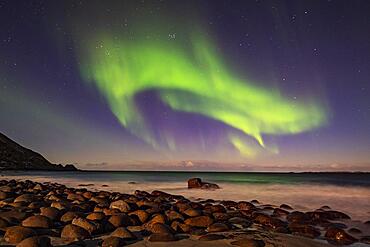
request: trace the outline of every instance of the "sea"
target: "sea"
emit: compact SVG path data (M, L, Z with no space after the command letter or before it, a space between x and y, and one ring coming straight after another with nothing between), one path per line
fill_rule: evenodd
M31 180L41 182L54 182L77 188L85 188L95 191L101 190L128 193L132 193L136 190L144 190L150 192L154 190L159 190L173 194L179 194L193 200L201 200L205 199L224 200L245 201L258 200L261 204L274 205L288 204L296 210L309 211L317 209L323 206L328 206L334 210L341 211L350 215L353 221L363 222L370 220L370 173L280 173L236 172L198 172L142 171L90 171L68 172L36 171L0 171L1 179ZM195 177L200 178L204 181L215 183L219 185L221 189L213 190L187 189L187 179Z

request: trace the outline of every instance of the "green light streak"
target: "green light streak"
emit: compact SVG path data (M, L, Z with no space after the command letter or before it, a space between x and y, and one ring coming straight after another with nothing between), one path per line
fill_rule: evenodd
M169 39L156 41L139 38L132 40L125 38L114 38L110 35L97 35L81 54L81 71L85 79L93 83L108 102L112 111L122 125L132 133L156 148L158 145L147 122L135 103L134 98L136 94L149 90L156 90L159 94L161 100L175 111L179 111L199 114L221 122L245 135L251 136L263 147L265 146L263 135L296 134L316 128L326 123L326 115L325 108L313 100L298 102L285 98L276 90L257 87L255 83L240 77L227 68L218 55L212 42L203 35L198 34L193 37L186 47L182 44ZM244 155L251 156L257 154L240 138L228 135L230 143ZM177 146L167 132L163 134L170 142L171 149Z

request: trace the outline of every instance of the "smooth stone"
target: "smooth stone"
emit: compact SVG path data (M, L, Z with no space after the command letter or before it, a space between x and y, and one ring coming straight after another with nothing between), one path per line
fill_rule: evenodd
M16 244L14 243L18 243L25 239L36 235L36 232L33 230L32 229L20 226L13 226L7 228L4 236L4 240L9 243Z
M33 215L35 216L31 216L22 221L22 226L26 227L35 228L42 228L47 229L51 228L52 224L51 220L47 217L42 215Z
M33 236L35 237L30 237L23 240L18 244L17 243L16 247L52 247L50 238L45 236Z
M103 241L101 246L104 247L120 247L125 245L125 243L123 239L118 237L112 236L105 238Z
M78 241L83 240L90 237L90 235L88 231L81 227L76 225L71 224L67 224L63 229L61 233L61 238L64 240L70 241L70 242L74 241Z
M347 233L342 229L338 228L329 228L326 232L325 236L328 242L330 243L342 245L348 245L358 241L357 239Z
M97 224L97 223L84 218L75 218L72 220L72 224L80 227L84 229L90 233L88 234L93 234L98 233L100 229L100 225Z
M122 200L118 200L111 203L109 207L113 209L117 209L120 210L120 211L125 213L130 211L131 209L128 203L121 199Z
M164 234L171 233L172 235L172 230L168 225L161 223L156 223L152 225L151 224L150 228L147 229L153 233L162 234Z
M59 218L60 212L57 208L51 207L43 207L41 208L40 209L40 215L42 215L48 217L52 220L57 220Z
M186 219L184 223L191 226L200 227L207 227L211 225L214 222L212 218L208 216L197 216L199 217L195 217Z
M131 225L132 225L132 220L128 215L124 214L121 214L117 215L112 215L108 220L108 222L112 224L113 226L117 228L117 227L121 227L121 226L125 227Z
M126 228L124 227L119 227L113 231L110 235L111 236L118 237L124 239L136 239L136 236L132 234L133 233Z
M81 213L77 212L69 211L62 215L62 217L60 219L61 222L67 223L72 222L73 219L76 218L81 217Z

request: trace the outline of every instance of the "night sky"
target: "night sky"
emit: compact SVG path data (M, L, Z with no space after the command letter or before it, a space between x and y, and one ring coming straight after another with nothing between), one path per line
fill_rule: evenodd
M370 1L365 1L185 1L0 1L0 131L19 143L41 153L53 163L76 163L80 168L97 169L158 169L259 170L370 170Z

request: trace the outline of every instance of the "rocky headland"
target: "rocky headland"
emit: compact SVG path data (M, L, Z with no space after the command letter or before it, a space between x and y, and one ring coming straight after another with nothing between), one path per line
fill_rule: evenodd
M0 170L36 170L59 171L76 171L78 170L74 165L68 164L64 166L60 164L53 164L46 159L40 154L24 147L15 142L0 132Z

